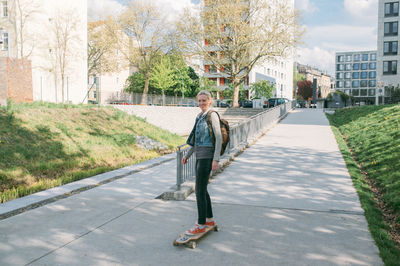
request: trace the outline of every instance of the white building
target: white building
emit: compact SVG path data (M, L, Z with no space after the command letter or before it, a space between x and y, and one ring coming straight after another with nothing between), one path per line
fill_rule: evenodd
M400 78L398 68L398 63L400 59L398 48L400 38L399 35L399 1L387 0L379 0L378 19L378 61L377 65L378 79L379 84L382 89L386 87L396 86L400 84ZM388 90L385 90L385 96L388 96Z
M20 8L16 8L16 0L3 1L0 4L0 57L23 58L31 60L32 64L33 101L61 102L64 97L64 102L81 103L85 98L87 90L87 0L20 0ZM25 23L21 25L18 19L29 14ZM61 37L60 28L67 29L65 37ZM23 40L19 37L22 31ZM65 53L65 57L59 56Z

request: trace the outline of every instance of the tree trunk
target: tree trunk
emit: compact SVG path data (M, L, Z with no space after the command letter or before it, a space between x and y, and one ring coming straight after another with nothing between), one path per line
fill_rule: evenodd
M146 73L145 76L145 82L144 89L142 95L141 101L141 105L147 105L147 96L149 88L150 74L151 73Z
M64 78L65 80L64 74L62 74L61 79L62 94L62 103L65 103L64 94L64 81L65 83Z
M236 108L239 107L239 95L240 83L234 82L233 81L234 87L233 98L232 103L232 107Z

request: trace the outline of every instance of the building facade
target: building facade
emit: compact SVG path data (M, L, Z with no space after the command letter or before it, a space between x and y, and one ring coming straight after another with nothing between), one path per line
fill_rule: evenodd
M314 67L309 66L307 65L297 64L297 72L304 75L305 79L311 82L313 82L314 78L317 80L318 98L325 98L328 96L332 89L332 77L325 72L322 71Z
M349 95L354 97L355 101L366 104L371 104L375 103L375 99L377 84L377 51L357 51L355 52L337 52L335 57L336 69L335 73L336 83L336 90L340 90Z
M0 5L0 57L7 57L17 59L27 59L31 61L32 71L33 101L63 102L83 103L87 90L87 0L22 0L18 1L12 0L1 0ZM66 29L66 35L61 36L60 29ZM25 17L25 20L21 23L20 17Z
M377 64L378 82L379 87L378 92L381 96L385 96L386 101L389 96L390 96L387 88L392 86L397 87L400 83L400 74L398 70L398 64L400 59L400 55L398 51L398 47L400 39L399 34L399 1L387 0L379 0L378 17L378 41L377 45L378 49L378 60Z

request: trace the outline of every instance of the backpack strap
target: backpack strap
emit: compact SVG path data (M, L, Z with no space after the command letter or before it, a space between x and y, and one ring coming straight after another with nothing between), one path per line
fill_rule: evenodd
M210 135L212 142L213 146L215 146L215 136L213 131L212 124L211 116L214 111L218 116L219 120L220 120L220 118L219 113L213 110L210 110L207 114L206 120L209 130Z

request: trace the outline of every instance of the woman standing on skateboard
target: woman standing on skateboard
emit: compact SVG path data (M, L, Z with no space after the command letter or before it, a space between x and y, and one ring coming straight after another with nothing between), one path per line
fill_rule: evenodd
M186 164L191 155L195 152L196 156L196 164L195 168L196 176L196 182L195 187L198 215L198 219L197 224L186 232L186 234L193 235L205 232L207 226L214 226L215 224L213 217L211 201L207 188L211 170L218 170L222 140L219 117L215 111L211 113L211 121L213 134L215 137L214 145L211 137L209 128L206 120L208 112L211 111L211 106L213 102L211 94L209 92L202 90L196 95L201 112L196 118L194 127L186 143L191 146L188 152L182 159L182 163Z

